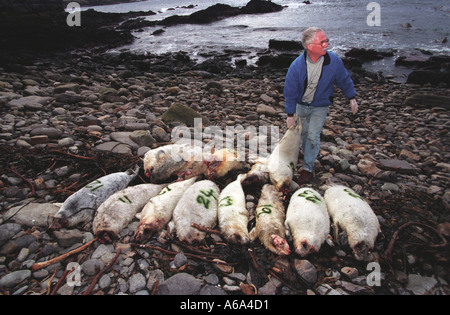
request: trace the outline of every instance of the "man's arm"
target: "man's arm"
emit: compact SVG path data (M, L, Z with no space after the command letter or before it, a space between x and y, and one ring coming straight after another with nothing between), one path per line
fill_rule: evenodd
M355 89L354 84L348 71L345 67L341 59L338 59L338 66L336 78L336 83L346 97L350 101L350 105L353 114L356 114L358 110L358 104L355 98L357 93Z

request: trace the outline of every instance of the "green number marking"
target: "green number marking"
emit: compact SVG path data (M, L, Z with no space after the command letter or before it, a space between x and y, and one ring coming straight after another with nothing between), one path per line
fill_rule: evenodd
M123 195L125 196L118 198L118 200L124 203L127 203L132 204L132 202L127 195Z
M203 206L207 209L209 209L210 204L210 200L200 195L198 195L196 199L197 203L202 204L203 204Z
M215 195L215 191L212 189L211 189L208 191L199 190L201 191L199 192L207 197L213 197L216 201L217 199L217 197Z
M352 191L348 189L344 189L345 192L347 192L347 194L354 198L360 199L364 201L364 199L360 196Z
M171 190L170 186L166 186L166 187L162 189L162 191L157 195L162 195L166 193L171 191L172 189Z
M314 203L317 204L323 201L312 191L310 190L305 190L305 191L299 194L298 197L302 197L309 201Z
M220 200L219 207L225 207L230 206L234 204L233 199L231 196L227 196L225 197Z
M207 209L209 209L210 205L211 202L210 197L213 197L216 201L217 199L216 195L215 197L215 192L212 188L208 191L200 190L200 195L198 195L196 199L197 203L202 204Z
M256 212L256 218L259 218L261 214L266 214L270 215L272 212L273 205L269 204L268 205L264 205L257 207Z
M86 186L85 188L89 189L92 193L93 192L100 188L104 186L101 182L101 181L97 179L97 180L94 181L87 185Z

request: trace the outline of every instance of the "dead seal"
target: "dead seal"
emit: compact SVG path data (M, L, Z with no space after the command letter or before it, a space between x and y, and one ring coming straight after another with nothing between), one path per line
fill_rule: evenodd
M131 222L138 212L140 212L146 204L164 188L164 185L148 184L142 184L130 187L113 194L104 202L99 207L94 218L93 225L93 229L94 235L98 236L103 243L111 243L114 239L118 238L118 234Z
M379 220L367 202L353 190L345 186L339 185L327 189L324 196L328 209L330 215L333 221L334 239L338 240L339 227L343 229L347 235L349 244L353 251L354 255L357 260L368 260L369 252L374 247L375 241L380 230Z
M300 188L291 197L287 211L285 225L289 233L293 238L293 242L296 253L303 257L313 253L317 253L322 245L326 240L328 236L330 228L330 220L325 201L318 192L311 188Z
M285 195L289 194L292 179L297 165L301 141L301 137L302 129L300 123L297 126L289 128L277 145L269 157L267 165L271 182L275 187Z
M229 184L220 192L218 208L218 218L219 226L226 240L232 243L242 245L248 244L250 240L247 226L249 218L249 213L246 207L246 201L245 194L242 187L241 182L247 174L242 174L237 177L237 179Z
M188 188L195 183L197 177L194 177L187 180L173 183L167 186L160 191L159 194L152 198L150 200L144 207L142 211L139 225L135 233L135 237L137 241L143 241L147 239L164 228L167 223L171 220L174 210L178 202Z
M110 174L102 177L90 183L75 193L68 197L59 210L53 218L53 221L50 225L50 229L55 230L74 226L80 223L92 220L96 210L108 197L117 192L126 188L133 179L137 176L138 168L135 170L128 170L125 172L119 172Z
M206 228L214 228L217 222L219 188L215 183L209 180L202 180L194 184L187 189L177 204L173 212L173 219L175 224L177 237L181 241L187 242L189 244L198 244L205 238L206 233L195 228L191 225L194 223Z
M285 220L285 209L282 201L281 194L274 185L267 184L263 186L256 210L256 224L250 233L251 240L254 241L257 237L264 246L272 252L278 255L289 255L290 253L289 245L285 238L285 228L284 224Z

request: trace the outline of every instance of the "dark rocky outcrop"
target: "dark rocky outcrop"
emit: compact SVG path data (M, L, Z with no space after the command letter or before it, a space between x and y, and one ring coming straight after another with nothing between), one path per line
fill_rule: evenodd
M269 48L272 49L284 51L299 51L304 50L303 46L301 42L301 41L278 40L274 39L270 39L269 42Z
M91 10L81 12L81 26L69 26L67 22L68 13L64 11L63 2L59 0L43 1L14 1L23 3L23 8L16 5L8 6L3 1L0 13L0 62L7 63L21 55L29 53L34 55L64 50L69 50L93 47L111 48L131 43L135 37L129 32L115 30L118 24L133 17L154 14L154 12L133 12L121 14L117 13L102 13Z
M80 6L84 7L102 5L109 5L122 3L135 2L140 1L138 0L77 0L76 2L80 4ZM71 0L63 0L64 4L65 5L66 5L73 1Z
M241 9L242 14L254 14L265 13L278 12L282 10L283 8L282 6L266 0L251 0L246 6Z
M63 0L13 0L15 1L7 0L0 0L0 10L1 14L21 13L22 14L26 13L49 12L59 12L63 10Z
M240 9L223 4L216 4L204 10L198 11L188 16L181 16L177 15L171 16L157 23L159 25L167 26L171 26L181 24L207 24L216 21L221 20L225 18L235 16L240 14Z
M128 29L128 30L159 25L164 26L171 26L183 24L206 24L225 19L226 18L244 14L258 14L282 11L283 7L270 1L260 0L251 0L247 5L241 8L219 3L209 7L206 9L195 12L188 16L172 15L160 21L147 21L141 18L124 23L119 27L122 29Z
M386 57L391 57L393 56L393 52L383 52L372 49L356 48L352 48L351 50L345 53L345 56L354 58L362 62L366 62L371 61L380 60Z
M407 83L419 84L421 85L429 83L434 85L443 84L450 87L450 56L439 55L437 56L432 56L427 59L423 58L413 57L399 57L396 61L396 65L408 66L414 69L408 76Z

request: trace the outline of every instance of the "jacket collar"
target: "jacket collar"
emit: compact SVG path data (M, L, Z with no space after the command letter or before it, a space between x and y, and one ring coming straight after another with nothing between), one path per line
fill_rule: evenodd
M324 56L324 59L323 66L331 64L330 63L330 56L328 52L328 50ZM304 54L304 62L306 63L307 54L307 50L305 50L303 56Z

